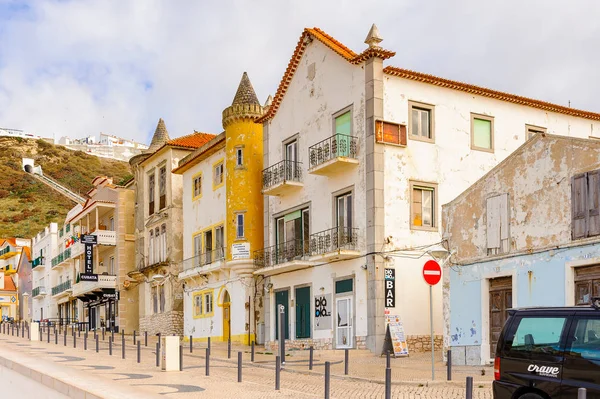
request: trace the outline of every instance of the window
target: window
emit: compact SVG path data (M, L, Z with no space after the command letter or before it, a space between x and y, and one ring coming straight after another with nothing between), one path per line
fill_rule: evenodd
M379 143L393 144L395 145L406 146L407 142L406 131L406 126L404 125L381 121L376 121L376 141Z
M155 263L154 252L154 235L153 230L150 230L149 235L149 240L148 259L148 265L151 265Z
M491 197L486 200L486 227L487 249L487 255L495 255L508 253L510 249L510 236L509 232L510 228L509 209L509 194L502 194L497 196Z
M155 177L154 173L149 176L149 183L148 193L149 211L149 215L155 214L154 213L155 189Z
M161 250L160 259L163 263L167 260L167 237L166 224L161 225Z
M571 199L572 213L572 239L577 239L600 235L600 170L596 170L572 176L571 185L572 195Z
M213 312L213 295L212 291L211 291L204 294L204 305L205 303L204 314L207 315L212 314Z
M115 264L115 259L114 257L110 257L109 260L109 275L116 275Z
M276 219L276 242L278 246L278 252L280 252L285 256L295 257L304 255L309 253L310 239L310 219L309 208L297 210Z
M545 128L526 124L526 140L528 140L532 138L537 134L545 134L548 130Z
M516 321L517 327L514 333L513 339L507 338L508 348L507 348L511 355L531 356L532 352L538 355L556 355L560 350L560 341L563 329L566 323L566 317L524 317Z
M64 233L64 228L61 228L59 232L59 237L63 237Z
M201 197L202 193L202 174L198 174L193 177L193 200L195 200Z
M477 150L493 152L494 148L494 118L489 116L473 114L471 114L471 148Z
M212 263L213 238L213 234L212 230L209 230L204 233L204 253L205 255L204 264L208 264Z
M202 308L203 310L202 303L202 297L204 297L200 294L195 294L193 297L193 315L194 317L198 317L202 315Z
M576 267L574 270L575 274L574 278L575 290L575 305L591 305L591 298L600 296L600 265L591 265L593 266Z
M115 228L114 217L111 217L109 220L109 230L111 231L115 231Z
M433 121L434 111L434 107L430 105L409 101L409 121L408 125L410 130L409 132L411 139L423 141L434 142L434 126Z
M160 311L162 314L165 310L165 303L166 299L165 294L165 287L164 285L160 285L159 288L160 306Z
M353 241L353 210L352 193L347 193L336 197L336 221L338 229L338 247L343 246Z
M244 228L245 230L244 221L244 214L239 212L236 216L236 238L243 238L245 237L245 233Z
M152 294L153 312L154 314L158 313L158 297L157 299L158 291L158 287L156 286L152 287L151 286Z
M243 148L241 147L237 147L236 150L236 167L240 167L243 166Z
M224 181L224 164L222 160L221 160L214 165L213 174L213 190L216 189L222 185Z
M70 224L68 224L65 226L65 230L67 233L70 232Z
M224 257L224 250L223 252L224 244L224 228L223 226L219 226L215 228L215 250L217 250L216 257L219 259Z
M301 176L301 171L300 166L298 163L298 142L295 138L295 140L284 143L284 151L285 157L284 172L284 176L285 180L298 181Z
M166 166L160 167L159 176L159 209L164 209L166 206Z
M568 351L570 354L583 359L589 360L600 361L600 318L594 318L582 317L577 319L576 320L576 324L574 338Z
M436 197L437 185L434 184L411 182L411 228L425 230L437 230L436 213L437 200Z

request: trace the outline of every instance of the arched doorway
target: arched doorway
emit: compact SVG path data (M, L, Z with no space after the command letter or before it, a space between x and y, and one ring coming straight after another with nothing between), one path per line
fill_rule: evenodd
M222 336L223 341L229 341L231 334L230 328L231 324L230 301L230 295L226 289L223 294L223 307L222 305L223 311L223 338Z

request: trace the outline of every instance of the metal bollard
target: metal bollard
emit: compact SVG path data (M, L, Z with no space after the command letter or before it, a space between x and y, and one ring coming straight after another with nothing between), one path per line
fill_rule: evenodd
M50 341L50 328L48 328L47 335L47 342L49 345Z
M106 328L102 327L102 339L104 342L105 338L105 329Z
M472 399L473 397L473 378L471 377L466 377L466 399Z
M76 346L77 338L75 334L73 336L73 347L76 348Z
M391 392L391 368L387 367L385 371L385 399L392 399Z
M193 353L193 337L191 334L189 338L190 342L190 353Z
M209 336L207 341L208 353L210 353L211 347L211 337Z
M112 355L112 344L113 342L112 337L109 337L109 355L113 356Z
M386 352L386 368L391 368L390 356L390 352L388 349Z
M238 383L241 383L242 381L242 353L240 350L238 353Z
M111 332L111 338L113 341L114 343L114 329L112 329Z
M67 331L65 328L64 333L64 345L66 348L67 342Z
M325 388L324 397L325 399L329 399L330 397L330 362L326 360L325 365Z
M27 322L23 323L22 328L22 337L25 337L25 329L26 323ZM55 329L56 331L56 328Z
M255 354L255 343L253 340L251 343L251 362L254 362Z
M58 334L56 330L54 331L55 335L55 345L58 345Z
M232 340L228 339L228 359L232 358L231 357L231 341Z
M122 336L122 359L125 359L125 338L123 333Z
M183 371L183 345L180 345L179 350L179 371Z
M314 354L314 350L313 346L310 346L309 351L309 370L313 370L313 364Z
M450 381L451 381L452 377L452 365L451 350L447 350L447 380Z
M577 399L586 399L587 394L586 389L587 388L579 388L578 390L578 394Z
M133 345L136 345L136 332L137 331L133 330Z
M140 363L141 361L141 349L140 345L141 343L138 339L137 344L137 363Z
M209 371L210 367L209 368L210 362L210 348L208 347L206 348L205 363L205 375L208 376L210 375Z
M347 375L349 374L349 349L345 349L345 363L344 374Z
M84 351L88 350L87 349L87 334L84 334Z
M280 390L280 380L281 364L281 360L280 356L276 356L276 360L275 379L275 390Z
M156 344L156 367L159 367L160 365L160 346L158 342Z
M99 339L98 335L95 335L95 341L96 347L95 345L96 353L100 352L99 351L99 344L98 337Z
M145 345L143 346L147 347L148 345L148 335L147 331L145 331L145 337L144 339Z

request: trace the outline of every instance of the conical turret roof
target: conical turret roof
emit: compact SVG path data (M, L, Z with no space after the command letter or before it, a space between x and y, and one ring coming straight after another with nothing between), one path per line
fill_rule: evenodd
M255 92L246 72L244 72L232 104L232 105L241 104L260 104L257 97Z
M164 120L160 118L157 125L156 129L151 142L150 146L146 152L149 153L153 153L156 151L170 139L168 132L166 128Z

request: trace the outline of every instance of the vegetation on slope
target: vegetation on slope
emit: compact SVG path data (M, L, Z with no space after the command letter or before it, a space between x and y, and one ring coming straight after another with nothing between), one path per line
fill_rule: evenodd
M91 180L98 175L112 177L117 184L131 177L131 171L128 163L124 162L101 158L78 151L73 151L61 146L56 146L45 141L5 137L0 137L0 237L16 237L31 238L51 222L63 223L67 212L76 204L53 190L22 170L22 158L33 158L36 165L40 165L45 175L50 177L71 190L83 196L91 187Z

